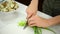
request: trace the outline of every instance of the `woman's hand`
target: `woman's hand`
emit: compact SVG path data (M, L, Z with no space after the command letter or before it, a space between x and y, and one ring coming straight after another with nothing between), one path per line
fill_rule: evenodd
M28 25L31 26L43 27L47 27L52 25L48 24L50 23L50 21L46 19L40 17L36 15L34 16L32 16L28 21Z
M60 15L57 16L49 19L45 19L37 15L35 15L31 17L28 21L28 25L31 26L43 27L47 27L55 25L60 23Z
M32 0L30 4L26 10L27 14L27 18L28 18L32 15L36 15L38 8L38 0Z
M27 18L28 18L32 15L36 15L37 11L35 10L33 10L33 8L29 6L26 10L27 14Z

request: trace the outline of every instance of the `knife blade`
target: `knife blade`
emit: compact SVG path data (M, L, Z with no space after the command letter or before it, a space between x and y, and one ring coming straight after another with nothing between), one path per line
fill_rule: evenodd
M27 20L26 24L23 29L24 29L28 26L28 22Z
M27 19L26 24L23 29L24 29L28 26L28 22L29 18L33 17L32 16L32 15Z

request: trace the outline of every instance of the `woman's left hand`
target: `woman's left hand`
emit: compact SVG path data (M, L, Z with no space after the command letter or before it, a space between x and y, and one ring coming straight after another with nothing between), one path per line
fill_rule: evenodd
M32 16L28 21L28 25L31 26L43 27L47 27L50 26L49 21L46 19L40 17L36 15L34 16Z

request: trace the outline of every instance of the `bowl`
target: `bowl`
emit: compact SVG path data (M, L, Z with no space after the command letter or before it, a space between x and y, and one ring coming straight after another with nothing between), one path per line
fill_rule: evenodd
M18 12L19 8L17 8L17 9L12 11L6 12L0 11L0 19L3 20L11 20L17 17L18 16Z

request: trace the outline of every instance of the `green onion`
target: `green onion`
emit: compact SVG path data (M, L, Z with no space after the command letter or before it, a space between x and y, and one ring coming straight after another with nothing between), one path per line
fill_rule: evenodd
M37 27L33 27L34 33L35 34L40 34L38 32L38 28Z
M42 28L38 28L38 30L39 34L42 34Z
M33 27L34 33L35 34L42 34L42 29L35 26Z
M21 26L25 26L26 25L26 21L21 21L17 23L19 24L17 25Z
M41 29L45 29L50 31L54 33L55 34L56 34L56 32L49 28L43 28Z

